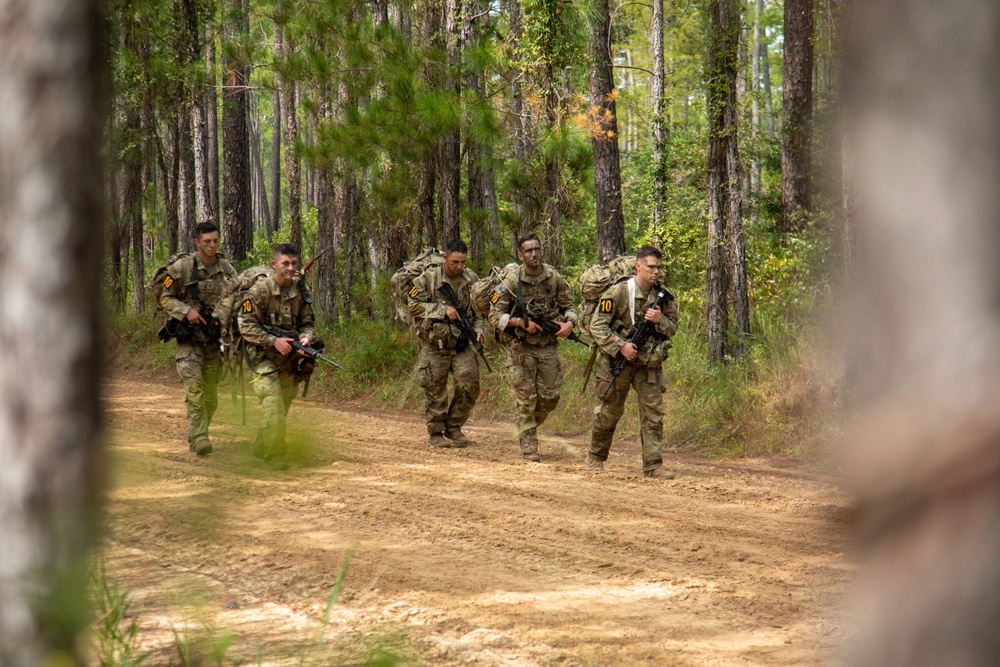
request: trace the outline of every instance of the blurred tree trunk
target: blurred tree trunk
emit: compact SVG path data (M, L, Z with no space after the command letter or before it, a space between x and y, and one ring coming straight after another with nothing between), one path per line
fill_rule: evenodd
M803 221L803 214L810 210L811 144L813 100L813 66L814 0L785 0L784 8L783 123L781 161L781 230L783 234L797 231Z
M277 67L275 67L274 78L274 90L272 116L272 136L270 165L271 197L272 209L267 228L267 236L269 241L280 226L281 220L281 139L282 132L281 119L281 77ZM275 54L281 53L281 32L277 25L274 28Z
M179 232L181 249L186 252L194 252L194 247L191 237L191 232L196 224L195 209L195 173L191 129L191 116L189 98L185 95L179 103L180 169L179 188L180 228Z
M222 114L223 126L223 186L225 241L229 256L236 261L243 261L252 248L252 204L250 198L250 170L249 137L247 126L249 67L241 54L228 49L223 65L225 70ZM228 11L225 23L227 40L235 42L246 34L248 17L244 0L234 0Z
M140 313L144 308L145 287L144 282L143 224L143 187L142 178L143 156L143 141L140 91L125 91L123 102L125 142L121 153L122 169L122 183L123 228L127 229L131 243L132 265L132 299L134 312ZM128 5L123 14L123 47L141 64L141 39L139 35L140 26L136 25L137 13L134 8Z
M617 93L613 78L613 68L610 51L611 25L608 0L595 0L593 8L590 77L590 119L592 143L594 152L594 178L599 262L605 264L616 255L624 253L625 248L616 103Z
M172 108L168 122L171 143L170 164L169 171L165 166L161 169L165 179L165 190L168 194L166 233L168 256L178 252L179 216L178 204L179 199L180 145L180 134L176 110Z
M101 306L102 189L100 159L103 135L101 117L102 26L96 0L0 0L0 222L0 303L7 317L0 319L0 337L4 342L0 374L0 511L2 566L0 570L0 664L16 667L83 663L81 634L87 626L88 552L96 520L100 358L98 314ZM33 379L27 392L25 378Z
M207 75L204 92L204 107L206 112L207 158L210 216L221 229L222 222L219 217L220 205L219 174L218 99L218 79L216 49L216 35L217 37L215 10L216 6L214 0L209 0L205 30L205 43Z

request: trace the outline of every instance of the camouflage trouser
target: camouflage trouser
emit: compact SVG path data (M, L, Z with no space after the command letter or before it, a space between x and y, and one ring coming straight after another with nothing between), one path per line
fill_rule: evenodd
M641 431L643 470L648 471L662 466L663 410L663 394L665 387L662 369L658 368L653 369L627 364L606 396L600 399L600 404L595 408L590 453L593 458L603 461L607 459L616 427L623 413L625 403L630 387L634 388L638 397ZM607 386L611 377L610 368L610 356L602 355L596 374L596 389L598 398Z
M210 423L218 405L218 380L222 365L221 353L216 344L202 346L191 342L183 343L178 342L175 358L177 371L185 387L185 396L189 429L189 444L196 445L209 439L208 432Z
M515 340L508 345L507 354L507 366L510 383L516 394L518 436L521 443L523 453L537 453L537 429L558 404L564 377L561 368L557 343L538 347L526 344Z
M477 356L471 345L460 353L452 349L441 349L427 341L421 341L418 371L418 381L425 393L425 410L428 432L432 435L457 430L467 421L479 395L479 368ZM448 376L450 372L454 380L454 394L449 404L448 395Z
M286 451L285 435L287 414L292 401L297 396L298 386L296 376L297 359L292 358L284 363L279 364L267 357L262 357L251 371L251 385L261 404L261 417L253 452L256 457L268 460L285 457Z

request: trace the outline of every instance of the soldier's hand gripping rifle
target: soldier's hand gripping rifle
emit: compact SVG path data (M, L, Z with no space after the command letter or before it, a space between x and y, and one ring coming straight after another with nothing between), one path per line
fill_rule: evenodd
M561 328L560 323L543 315L529 312L525 309L528 319L537 323L542 328L543 332L555 335ZM574 329L571 329L570 334L565 338L590 348L590 344L584 341Z
M323 361L339 369L343 368L341 365L324 356L320 350L310 346L304 345L299 341L296 333L268 327L262 327L265 332L276 337L289 339L289 342L292 348L303 353L307 357L317 360Z
M482 343L478 339L477 334L466 312L460 305L458 297L453 288L449 283L445 282L436 289L451 303L453 309L454 307L460 317L456 323L464 336L468 339L484 362L489 372L493 371L486 357Z
M637 354L655 332L655 324L644 318L637 326L627 343L631 343L636 349ZM629 363L619 351L611 363L611 380L601 394L602 399L606 395L624 368ZM657 298L649 308L658 308L662 311L663 304L668 302L674 298L664 287L656 284Z

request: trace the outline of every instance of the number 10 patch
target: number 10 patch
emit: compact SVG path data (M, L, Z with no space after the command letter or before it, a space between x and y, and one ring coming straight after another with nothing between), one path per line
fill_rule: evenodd
M613 310L613 299L604 299L600 301L599 308L600 312L607 313L611 313Z
M253 308L251 300L248 299L243 302L242 307L242 311L246 313L252 312Z

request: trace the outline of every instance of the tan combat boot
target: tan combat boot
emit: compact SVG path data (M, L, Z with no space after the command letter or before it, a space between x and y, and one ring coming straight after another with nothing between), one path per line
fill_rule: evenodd
M588 468L595 470L604 470L604 461L596 458L591 454L588 453L586 460L586 464Z
M473 442L466 436L464 434L460 428L450 430L446 430L444 437L452 441L452 446L460 448L466 447Z
M675 475L672 471L662 468L655 468L655 469L644 471L644 477L654 479L667 480L674 479Z
M449 448L453 445L446 439L442 433L434 433L429 436L429 441L430 446L438 448Z

